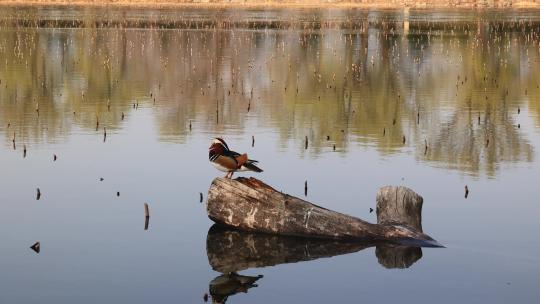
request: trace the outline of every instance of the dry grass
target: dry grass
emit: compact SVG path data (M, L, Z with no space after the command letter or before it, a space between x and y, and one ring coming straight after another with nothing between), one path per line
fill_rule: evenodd
M415 8L473 8L473 4L465 3L460 5L450 4L445 4L438 1L434 1L427 3L429 1L421 1L405 6L401 1L375 0L365 3L359 3L354 1L326 0L302 0L280 1L274 0L236 1L230 2L225 0L212 2L206 2L199 0L94 0L0 0L0 5L17 6L43 6L47 5L56 6L96 6L101 7L105 6L128 7L148 7L157 8L178 7L211 8L228 8L232 7L245 8L270 7L314 8L316 7L331 8L367 8L392 9L408 7ZM514 1L513 8L540 8L540 3L529 1Z

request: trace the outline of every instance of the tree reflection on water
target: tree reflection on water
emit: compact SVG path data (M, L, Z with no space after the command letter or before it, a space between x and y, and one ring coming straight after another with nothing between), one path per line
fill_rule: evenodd
M186 142L191 122L198 127L193 132L205 134L244 133L250 121L277 134L283 147L294 142L300 156L316 157L335 145L337 153L349 153L351 145L370 145L383 155L410 150L419 161L476 174L495 175L501 163L533 162L533 146L526 135L531 131L517 126L531 116L534 128L540 126L538 71L539 57L537 21L522 22L509 15L505 23L496 22L498 15L470 15L454 20L450 17L434 20L412 13L408 31L403 31L401 12L370 12L351 10L335 10L333 15L316 10L300 10L297 17L281 11L260 12L246 11L235 14L225 11L212 15L205 11L162 14L133 12L123 15L75 12L73 16L48 21L38 12L30 10L3 11L0 33L0 110L0 128L5 144L10 146L13 132L19 141L32 145L66 140L77 128L94 133L97 128L120 129L133 111L149 108L163 141ZM311 148L305 152L302 143L307 134Z

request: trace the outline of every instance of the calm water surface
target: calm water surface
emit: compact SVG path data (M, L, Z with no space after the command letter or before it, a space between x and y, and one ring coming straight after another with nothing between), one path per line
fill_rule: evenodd
M211 294L209 301L235 303L340 303L345 302L538 303L540 296L539 188L540 106L540 11L456 11L266 10L178 11L4 8L0 16L0 239L0 298L3 303L156 303L202 303L205 292ZM444 249L357 247L215 230L199 200L199 191L205 194L213 178L222 175L208 163L207 150L212 137L223 136L232 148L259 160L265 172L256 176L283 192L303 197L305 180L309 185L307 200L375 222L375 195L380 186L389 184L409 186L424 197L423 230L448 247ZM144 202L150 205L149 229L144 231ZM247 277L225 279L220 272L236 271ZM42 246L39 255L28 248L38 240ZM463 198L465 184L471 189L468 199ZM288 259L271 259L274 252ZM36 201L36 188L42 196Z

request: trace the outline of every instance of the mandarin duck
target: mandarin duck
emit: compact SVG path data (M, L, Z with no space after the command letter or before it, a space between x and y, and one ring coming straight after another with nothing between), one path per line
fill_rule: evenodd
M229 150L228 146L225 141L221 138L214 138L209 149L209 161L219 170L227 173L224 178L231 178L235 171L244 171L263 172L263 170L256 166L257 161L248 158L247 154L240 154L234 151Z

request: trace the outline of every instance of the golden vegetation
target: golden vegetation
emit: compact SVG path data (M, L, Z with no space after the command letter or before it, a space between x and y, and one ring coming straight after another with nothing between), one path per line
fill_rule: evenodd
M539 22L509 20L501 23L477 15L474 22L454 21L424 21L407 24L406 30L400 13L378 13L377 19L365 12L337 11L331 16L321 11L271 12L242 12L216 11L211 21L200 17L209 15L202 11L148 12L142 20L137 9L124 14L114 10L105 15L99 10L73 17L53 16L29 9L2 12L0 35L0 129L9 145L14 131L18 142L36 144L64 139L77 128L91 132L116 129L138 108L150 109L163 141L185 141L190 131L211 134L249 133L247 126L254 124L279 134L282 146L294 141L294 149L315 157L326 150L347 153L351 144L374 146L380 153L390 154L403 149L411 149L419 160L476 173L483 171L494 175L501 162L532 161L533 148L527 139L527 131L517 127L529 117L540 127L539 80ZM304 137L309 137L309 150L304 149Z

